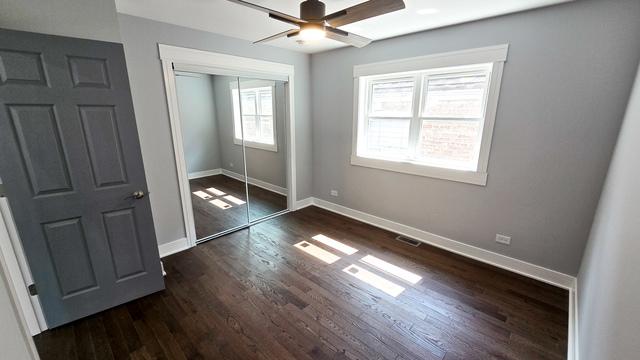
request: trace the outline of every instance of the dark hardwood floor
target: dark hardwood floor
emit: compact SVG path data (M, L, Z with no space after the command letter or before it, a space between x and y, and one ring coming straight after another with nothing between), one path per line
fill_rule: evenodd
M245 183L222 174L190 180L191 195L196 235L198 239L240 226L248 223L247 214L247 204L237 205L221 196L217 196L210 192L212 198L205 200L192 193L196 191L204 191L208 188L213 187L237 198L246 202ZM252 221L286 209L287 205L287 197L256 186L249 185L249 215ZM233 206L227 209L222 209L210 203L214 199L219 199Z
M165 290L34 337L42 359L414 359L564 359L567 347L568 293L560 289L425 245L415 248L394 240L396 235L312 206L262 223L163 259L167 272ZM342 270L353 264L405 288L395 298ZM361 262L365 255L371 255L423 277L415 286L378 270ZM294 246L303 240L341 258L328 264ZM355 254L346 255L311 238L321 233L358 250Z

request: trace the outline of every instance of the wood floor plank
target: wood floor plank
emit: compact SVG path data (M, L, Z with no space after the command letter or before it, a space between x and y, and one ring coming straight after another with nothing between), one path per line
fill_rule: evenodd
M393 233L313 207L309 207L225 236L163 259L167 273L166 290L35 336L36 345L43 359L287 359L338 359L449 360L472 359L566 359L568 319L566 291L425 245L415 248L396 241ZM399 295L392 296L342 270L354 264L405 289ZM361 261L368 254L421 277L415 284ZM327 263L293 246L303 240L339 257L334 263ZM351 255L311 238L319 233L358 250Z

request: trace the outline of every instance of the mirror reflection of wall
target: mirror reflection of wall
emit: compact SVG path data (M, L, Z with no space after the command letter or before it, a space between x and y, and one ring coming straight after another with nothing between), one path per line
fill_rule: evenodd
M176 71L176 84L182 128L185 160L189 181L196 237L201 240L223 232L248 225L251 221L255 221L287 209L286 108L286 83L281 81L241 78L230 76L201 74Z

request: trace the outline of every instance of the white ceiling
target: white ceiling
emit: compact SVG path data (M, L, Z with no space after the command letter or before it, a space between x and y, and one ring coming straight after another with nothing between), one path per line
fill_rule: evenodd
M115 0L118 12L243 39L253 41L293 28L288 24L268 18L268 14L223 0ZM341 27L342 29L376 40L510 13L566 2L570 0L405 0L406 9ZM314 53L344 46L343 44L327 39L323 39L313 43L299 44L292 38L285 38L268 43L271 45L307 53ZM247 0L257 4L296 16L299 15L299 0ZM325 0L328 14L366 0Z

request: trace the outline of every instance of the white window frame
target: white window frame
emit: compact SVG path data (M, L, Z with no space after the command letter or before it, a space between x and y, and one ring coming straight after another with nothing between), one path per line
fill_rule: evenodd
M507 60L508 44L439 54L354 66L354 108L351 165L355 165L391 171L485 186L487 182L487 170L504 64ZM368 108L370 102L367 97L369 92L366 86L372 83L371 79L395 78L419 76L415 86L422 86L423 73L444 73L467 66L471 69L487 68L490 72L490 77L486 95L486 106L482 126L482 133L477 168L469 171L426 165L422 163L392 160L363 156L359 151L366 142L366 132ZM422 88L416 88L413 101L412 118L412 126L416 126L416 118L422 119L422 115L417 113L421 108L420 104L423 100ZM418 76L415 72L422 72Z
M276 94L275 83L271 81L261 80L254 80L250 81L241 81L242 90L258 88L270 87L272 92L272 115L273 127L272 125L274 143L270 144L245 140L244 143L245 147L247 147L269 151L278 152L277 125ZM242 127L242 123L233 100L234 96L234 91L238 90L238 84L236 80L232 82L230 82L231 104L234 119L233 134L234 144L239 145L243 144L243 140L237 137L235 129L238 124ZM240 105L241 98L238 100Z

